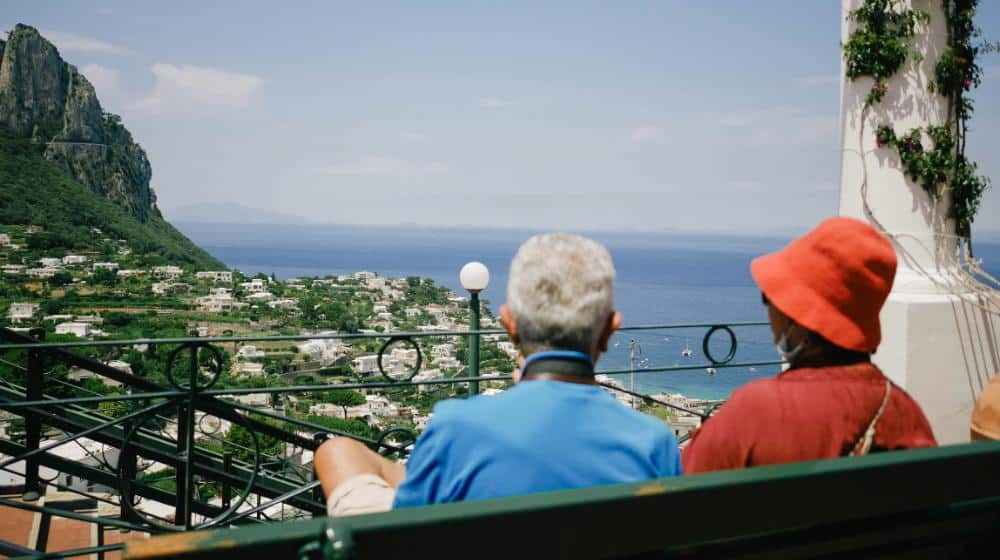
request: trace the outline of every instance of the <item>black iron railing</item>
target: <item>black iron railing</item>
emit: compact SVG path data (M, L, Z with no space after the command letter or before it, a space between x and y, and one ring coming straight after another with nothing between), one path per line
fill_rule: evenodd
M355 438L383 455L405 456L418 434L412 422L394 422L389 414L378 414L378 429L360 430L348 421L348 406L343 406L343 427L314 421L293 411L292 397L344 390L381 391L412 396L414 388L469 387L465 394L473 394L481 384L506 384L512 379L510 373L479 374L479 364L467 361L451 377L422 378L429 343L461 337L497 339L505 334L497 330L277 336L246 336L47 342L40 328L26 334L0 328L0 409L23 419L23 435L11 433L0 439L0 470L22 474L25 483L23 500L0 500L1 505L96 523L101 526L159 533L323 515L324 499L313 476L310 455L327 434ZM342 382L251 387L222 386L230 381L224 370L228 344L292 342L335 340L347 345L381 341L370 378ZM779 368L779 360L736 361L740 330L765 328L762 322L639 325L622 330L628 334L704 330L701 351L705 362L688 365L650 365L598 372L609 376L661 374L735 368ZM72 512L31 503L44 493L46 484L117 507L115 519ZM82 352L107 356L132 348L142 348L145 356L162 356L163 376L157 380L120 370ZM661 406L704 420L718 403L683 406L610 382L607 389L633 397L635 402ZM107 394L50 374L58 367L78 369L105 383L120 384L119 394ZM409 363L389 367L387 358L398 345L410 346ZM72 445L89 448L80 461L58 451ZM105 492L89 491L67 483L66 476L105 488ZM102 545L99 550L77 550L76 554L102 553L119 545ZM347 347L347 355L358 353L357 348ZM56 474L43 480L43 470Z

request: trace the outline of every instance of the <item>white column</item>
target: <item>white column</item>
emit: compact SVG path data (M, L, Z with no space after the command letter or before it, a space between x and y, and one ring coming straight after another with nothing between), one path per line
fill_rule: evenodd
M943 50L947 36L945 20L939 0L911 0L912 8L930 13L930 23L919 25L910 50L923 54L923 61L918 63L912 57L887 83L888 93L864 115L864 127L862 132L863 106L874 81L869 77L847 80L841 63L841 181L840 214L880 224L890 234L899 258L899 267L892 292L882 314L883 341L874 359L887 375L911 394L923 407L941 444L968 441L968 422L974 401L986 380L1000 368L996 332L1000 322L976 304L971 294L957 287L958 268L954 222L946 219L949 200L945 195L935 204L922 188L905 177L896 149L876 146L875 131L880 125L889 124L901 136L913 128L944 124L947 117L946 99L928 91L938 54ZM847 41L855 23L846 21L847 13L857 8L864 0L842 0L842 43ZM862 196L862 186L867 169L867 197ZM870 213L863 207L866 197Z

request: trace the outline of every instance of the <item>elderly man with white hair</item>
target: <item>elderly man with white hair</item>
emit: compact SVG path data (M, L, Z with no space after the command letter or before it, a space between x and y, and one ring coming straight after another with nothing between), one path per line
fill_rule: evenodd
M681 468L675 437L664 423L621 405L594 382L594 364L623 320L613 309L614 266L606 249L594 241L570 234L547 234L533 237L523 244L511 264L506 305L500 306L501 321L524 359L520 374L515 373L516 386L500 395L439 402L405 466L388 461L355 440L344 438L329 439L316 451L315 468L327 497L328 514L343 516L438 503L482 499L679 475Z

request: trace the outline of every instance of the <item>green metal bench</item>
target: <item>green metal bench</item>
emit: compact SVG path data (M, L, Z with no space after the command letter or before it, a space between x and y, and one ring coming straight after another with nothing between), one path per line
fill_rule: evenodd
M125 557L135 559L174 558L266 558L270 560L302 558L550 558L602 558L640 556L663 558L951 558L1000 558L1000 442L981 443L749 469L473 502L450 504L339 519L325 518L260 526L183 533L128 543Z

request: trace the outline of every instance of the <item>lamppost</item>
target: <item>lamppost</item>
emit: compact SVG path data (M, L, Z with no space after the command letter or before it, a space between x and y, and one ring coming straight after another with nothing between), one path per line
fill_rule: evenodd
M480 308L479 293L487 287L489 282L489 272L486 266L480 262L472 261L463 266L460 272L460 281L462 285L470 294L470 301L469 308L470 312L469 323L469 329L474 332L480 330ZM478 334L469 334L468 372L470 377L479 377L479 358L480 338ZM469 396L479 393L479 384L477 380L469 383Z

